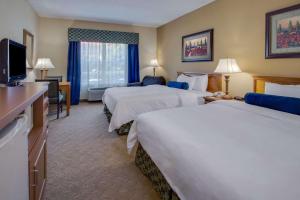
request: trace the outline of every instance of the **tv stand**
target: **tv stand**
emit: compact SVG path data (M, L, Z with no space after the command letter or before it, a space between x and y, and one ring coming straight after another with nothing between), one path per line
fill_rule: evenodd
M48 113L48 84L34 83L24 83L24 87L12 87L0 88L0 94L1 98L0 103L0 131L17 118L22 113L26 111L30 117L32 127L27 138L26 142L28 146L28 152L23 155L27 158L21 157L19 159L27 161L26 166L24 177L28 176L28 180L17 179L11 181L21 181L21 187L14 190L9 190L4 192L10 197L19 197L19 195L15 195L16 192L20 192L20 195L23 194L22 199L31 200L39 200L43 199L44 190L46 185L47 173L47 145L48 123L47 115ZM5 180L16 177L8 175L3 179L1 175L1 183L6 184ZM12 166L12 170L19 170L22 166ZM2 197L3 188L0 187L0 199L4 199ZM18 147L16 146L14 151L19 151ZM15 152L10 152L14 155L15 155ZM19 132L15 134L23 134Z

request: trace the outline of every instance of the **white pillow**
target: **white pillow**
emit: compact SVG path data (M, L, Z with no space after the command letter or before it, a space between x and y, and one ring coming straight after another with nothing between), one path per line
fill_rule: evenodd
M181 74L181 75L177 77L177 82L184 82L188 83L189 87L188 91L189 90L192 90L194 85L195 79L194 77L187 76L183 74Z
M300 85L284 85L273 83L266 82L265 85L265 94L275 95L280 96L284 96L291 97L300 98Z
M203 75L194 77L195 81L193 86L193 90L204 92L208 91L207 90L208 84L208 75L206 74L207 75Z

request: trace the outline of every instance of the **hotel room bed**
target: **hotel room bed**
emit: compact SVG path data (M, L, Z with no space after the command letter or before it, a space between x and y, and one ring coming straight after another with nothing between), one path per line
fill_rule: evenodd
M208 92L203 92L191 90L186 90L178 89L160 85L153 85L142 87L119 87L107 89L103 95L104 111L107 117L110 124L109 127L109 132L116 130L119 135L127 134L129 130L133 120L135 120L138 115L144 113L157 110L185 106L192 106L204 104L204 100L203 97L212 95L212 93L221 89L219 82L221 81L221 76L217 74L208 76Z
M182 200L194 199L237 200L245 199L258 200L280 200L284 199L295 200L300 199L300 137L299 133L300 127L300 116L251 105L237 101L217 101L203 106L176 108L143 114L134 122L128 136L128 149L130 150L139 142L139 146L136 156L136 164L147 177L156 185L155 189L160 192L162 199L177 199L177 195Z
M218 101L205 106L178 108L143 114L134 123L128 137L128 148L131 149L138 139L139 142L160 170L170 185L182 200L195 199L211 199L230 200L253 199L271 200L282 199L296 200L300 198L300 137L299 133L300 127L299 116L250 105L236 101Z

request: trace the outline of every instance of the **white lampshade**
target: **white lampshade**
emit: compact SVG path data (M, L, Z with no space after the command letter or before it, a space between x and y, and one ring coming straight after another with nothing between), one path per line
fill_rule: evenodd
M39 58L37 61L36 65L35 66L36 69L42 69L40 70L45 69L52 69L56 67L52 64L52 63L50 59L51 58Z
M233 73L237 73L241 72L241 71L235 59L229 58L225 58L227 59L221 59L220 58L219 63L216 69L215 70L216 73L228 74Z
M154 67L158 67L159 65L157 59L152 59L151 62L151 66Z

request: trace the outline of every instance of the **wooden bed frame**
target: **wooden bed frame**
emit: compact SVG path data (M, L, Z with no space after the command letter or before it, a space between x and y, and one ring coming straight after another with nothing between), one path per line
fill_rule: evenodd
M215 92L222 91L222 74L214 73L212 74L208 74L208 86L207 91L214 93ZM178 76L182 74L186 75L187 76L198 76L205 75L204 73L190 72L177 72L177 74Z
M267 82L280 84L285 85L300 85L300 78L283 77L265 76L253 76L253 91L257 93L264 93L265 91L265 83Z

